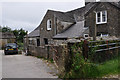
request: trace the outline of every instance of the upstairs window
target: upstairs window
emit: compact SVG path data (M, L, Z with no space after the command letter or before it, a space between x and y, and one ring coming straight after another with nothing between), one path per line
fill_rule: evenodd
M51 19L48 19L47 22L47 30L51 30L52 26L52 22Z
M102 12L97 12L96 15L96 24L100 24L107 23L107 11L100 11Z

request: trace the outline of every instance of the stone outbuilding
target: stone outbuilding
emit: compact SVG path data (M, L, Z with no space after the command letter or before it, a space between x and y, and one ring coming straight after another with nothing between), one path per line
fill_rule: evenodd
M0 48L2 48L6 45L5 44L9 43L13 43L17 40L16 39L15 35L11 32L0 32Z

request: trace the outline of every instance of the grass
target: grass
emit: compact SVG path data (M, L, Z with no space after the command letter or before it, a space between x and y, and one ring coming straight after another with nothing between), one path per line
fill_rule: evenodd
M64 78L100 78L111 75L115 75L120 74L119 70L120 72L118 57L115 58L111 60L109 60L105 62L97 64L93 63L87 64L82 66L84 67L80 68L78 69L80 70L76 70L79 72L74 71L75 68L71 69L73 70L71 71L70 72L65 74ZM82 71L82 75L81 73ZM71 74L73 75L70 75Z
M18 43L19 48L18 46L19 51L20 50L24 50L23 49L24 44L22 43Z
M37 56L37 58L45 60L51 63L54 63L53 59L49 59L39 56Z
M110 60L103 63L98 66L99 73L100 75L99 76L101 77L107 75L112 75L119 74L120 68L119 67L118 58L117 58Z

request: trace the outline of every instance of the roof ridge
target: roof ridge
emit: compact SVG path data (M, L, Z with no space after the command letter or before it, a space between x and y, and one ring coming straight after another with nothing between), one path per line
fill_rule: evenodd
M61 13L65 13L65 12L54 10L52 10L48 9L47 11L57 12Z
M65 12L65 13L69 13L77 10L85 8L85 6L82 7L78 8L76 8L76 9Z

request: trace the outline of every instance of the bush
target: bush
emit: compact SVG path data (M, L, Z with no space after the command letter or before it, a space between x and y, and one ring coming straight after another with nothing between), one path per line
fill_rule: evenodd
M90 61L85 61L82 55L78 53L76 54L75 55L73 59L73 62L72 67L70 71L70 72L65 75L65 78L96 78L97 75L98 77L99 73L97 67L98 66L94 64L89 62Z
M79 43L81 44L74 44L71 49L72 49L72 54L71 52L72 57L71 61L72 61L70 65L71 67L69 71L67 72L66 73L64 77L65 78L95 78L99 75L99 71L98 70L97 65L96 65L92 63L89 63L91 62L87 59L84 59L82 52L82 44L84 43Z
M22 43L16 43L18 44L18 48L19 50L23 50L24 44Z
M70 61L67 62L71 62L70 63L66 69L67 69L65 74L64 76L65 80L67 78L83 78L81 79L86 78L102 78L102 77L107 75L116 74L120 73L120 65L118 63L119 58L120 54L120 50L117 56L115 55L109 54L111 58L105 56L109 56L105 53L103 53L99 54L95 53L95 51L98 47L93 48L91 51L91 53L89 53L89 55L88 59L85 58L82 53L82 43L78 44L78 43L76 44L72 44L71 46L71 50L70 48L71 54L70 52L71 57ZM108 58L107 60L105 59ZM94 62L93 60L94 58ZM69 70L68 68L69 66ZM98 63L95 63L96 62ZM62 79L62 76L61 77Z

